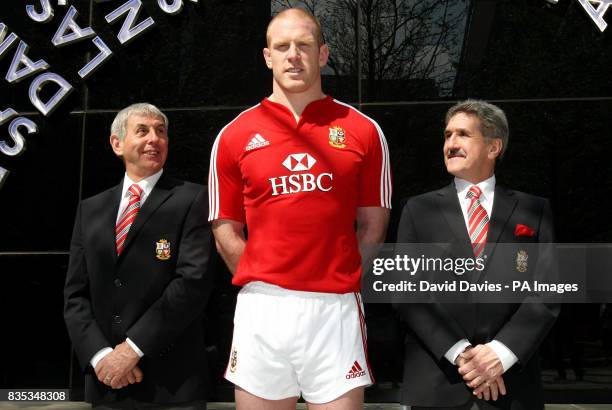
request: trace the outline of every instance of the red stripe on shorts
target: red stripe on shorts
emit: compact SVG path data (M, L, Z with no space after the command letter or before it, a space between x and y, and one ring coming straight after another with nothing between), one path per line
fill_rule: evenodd
M355 292L354 294L358 311L359 318L361 331L362 341L365 356L366 364L369 373L371 378L372 383L375 383L375 379L371 368L368 356L367 343L364 314L362 310L360 301L359 294Z

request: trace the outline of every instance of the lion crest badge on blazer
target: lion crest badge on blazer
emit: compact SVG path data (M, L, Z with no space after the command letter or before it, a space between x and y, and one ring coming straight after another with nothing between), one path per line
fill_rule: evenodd
M524 273L527 271L528 267L528 255L527 251L523 250L521 250L517 252L516 259L516 270L519 272Z
M155 252L156 254L156 258L163 261L163 260L167 260L171 258L171 244L168 240L164 239L160 239L156 244L156 248Z

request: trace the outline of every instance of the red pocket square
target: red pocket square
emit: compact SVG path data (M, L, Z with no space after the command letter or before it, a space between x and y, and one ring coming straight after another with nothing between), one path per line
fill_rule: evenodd
M522 224L517 224L515 228L514 235L518 237L521 236L525 236L532 237L536 234L534 229Z

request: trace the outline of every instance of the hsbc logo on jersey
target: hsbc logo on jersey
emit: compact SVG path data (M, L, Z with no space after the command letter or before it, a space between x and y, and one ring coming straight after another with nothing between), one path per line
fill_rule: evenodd
M289 171L306 171L311 169L317 161L313 157L306 153L301 153L299 154L291 154L283 161L282 165L286 167Z
M272 196L292 194L303 192L311 192L317 190L326 192L331 190L333 177L332 173L323 173L316 175L312 173L299 173L269 178L272 190ZM288 170L294 172L309 171L316 164L317 160L307 153L289 154L281 164Z

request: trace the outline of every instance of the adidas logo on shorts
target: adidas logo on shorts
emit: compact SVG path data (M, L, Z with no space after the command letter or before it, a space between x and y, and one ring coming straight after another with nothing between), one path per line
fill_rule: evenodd
M253 136L253 137L250 142L249 142L245 148L246 151L248 151L263 147L270 145L270 142L268 141L258 133Z
M355 361L352 367L348 372L345 377L347 379L353 379L358 377L365 376L366 372L362 369L358 362L359 361Z

